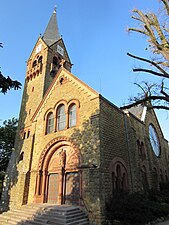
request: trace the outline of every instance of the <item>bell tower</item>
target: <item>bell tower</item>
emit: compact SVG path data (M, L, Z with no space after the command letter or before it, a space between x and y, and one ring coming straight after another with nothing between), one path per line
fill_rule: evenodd
M56 12L56 7L53 12L43 35L39 37L27 62L26 78L21 108L20 118L22 122L21 123L21 127L30 126L31 122L30 120L44 96L47 90L50 86L60 67L63 67L69 71L71 71L71 67L72 65L62 38L59 33Z
M59 33L58 29L56 13L56 9L55 8L43 35L39 37L35 45L27 62L26 76L23 93L21 106L19 118L18 129L16 136L14 149L11 164L11 168L9 165L10 172L10 176L3 195L4 202L8 202L7 199L10 201L10 207L14 207L17 205L27 204L29 195L29 191L31 171L32 159L34 150L35 142L35 136L36 124L31 121L32 117L38 108L52 82L62 66L70 72L72 65L62 38ZM10 189L10 195L7 193Z

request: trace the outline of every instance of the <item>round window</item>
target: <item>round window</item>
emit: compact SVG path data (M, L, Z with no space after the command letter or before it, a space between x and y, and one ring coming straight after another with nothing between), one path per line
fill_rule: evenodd
M152 148L156 156L159 156L160 154L160 148L159 139L156 131L153 125L151 123L149 126L149 136Z

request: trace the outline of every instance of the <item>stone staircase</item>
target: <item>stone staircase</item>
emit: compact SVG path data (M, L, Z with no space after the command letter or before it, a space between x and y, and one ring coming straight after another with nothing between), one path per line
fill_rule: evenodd
M29 205L25 205L19 208L14 209L9 211L2 214L0 214L0 225L90 225L89 222L87 215L77 206L60 205L60 206L48 204L31 204Z

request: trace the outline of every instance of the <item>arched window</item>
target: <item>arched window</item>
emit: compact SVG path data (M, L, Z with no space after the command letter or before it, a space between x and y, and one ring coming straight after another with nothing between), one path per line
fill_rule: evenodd
M35 67L37 64L37 60L34 60L33 65L32 63L32 67Z
M26 130L23 134L23 141L26 137Z
M42 56L40 56L38 60L38 63L42 63Z
M40 56L38 60L38 62L40 66L40 74L42 71L42 66L43 68L42 61L42 56Z
M60 65L59 64L58 58L57 57L53 57L53 64L56 66Z
M72 104L69 108L69 127L77 126L76 125L76 104Z
M125 167L122 162L118 161L116 161L112 164L111 168L112 186L112 194L116 194L114 193L119 192L124 191L124 192L128 190L128 184L127 175L127 171Z
M140 158L143 160L146 158L145 147L144 148L144 143L138 140L137 141L137 145Z
M119 164L117 164L116 168L116 172L117 176L116 179L116 191L118 191L122 190L122 184L121 186L122 182L121 184L122 179L121 174L121 168Z
M50 112L47 117L47 121L46 132L47 134L53 132L54 126L54 117L52 112Z
M57 110L57 130L63 130L66 126L66 119L65 108L65 104L64 106L63 104L59 106Z

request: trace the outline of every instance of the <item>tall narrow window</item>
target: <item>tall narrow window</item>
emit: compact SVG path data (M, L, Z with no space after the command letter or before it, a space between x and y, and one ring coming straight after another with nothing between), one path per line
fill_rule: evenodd
M23 139L27 138L26 137L26 130L23 134Z
M63 130L66 126L66 116L65 111L65 107L63 104L59 106L57 112L57 130Z
M40 56L38 60L38 63L42 63L42 56Z
M42 56L40 56L38 60L38 62L40 66L40 74L42 71Z
M32 65L32 67L35 67L37 65L37 61L35 60Z
M60 65L59 64L58 58L57 57L53 57L53 64L56 66Z
M47 127L46 132L47 134L52 132L54 128L54 117L52 112L50 112L47 117Z
M77 126L76 125L76 105L74 104L70 106L69 109L69 127Z
M123 165L124 164L118 161L115 161L112 165L111 170L112 182L111 180L112 184L111 183L112 187L112 194L115 194L117 192L126 192L128 189L128 179L126 167Z
M30 136L30 130L28 130L27 137L28 139Z

